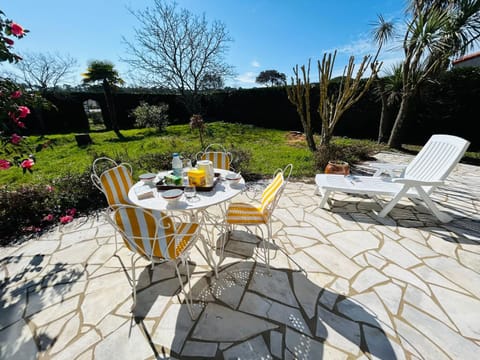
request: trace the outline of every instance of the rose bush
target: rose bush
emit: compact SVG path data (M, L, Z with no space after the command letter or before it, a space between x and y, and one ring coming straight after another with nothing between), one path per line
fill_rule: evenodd
M32 152L27 143L22 136L18 134L25 126L25 118L30 114L30 110L27 104L30 103L31 97L18 85L8 79L0 78L0 141L2 146L0 152L0 170L7 170L13 165L19 166L25 171L31 171L34 161L28 155ZM20 38L24 37L28 31L18 24L9 19L5 19L5 15L0 9L0 61L17 62L21 60L21 57L13 52L14 40L10 37Z
M22 87L11 80L6 78L0 78L0 170L7 170L14 166L19 167L25 172L31 172L35 162L32 153L38 151L50 145L49 141L34 149L29 146L27 138L20 133L26 128L25 122L31 112L30 109L31 104L45 103L38 95L26 92ZM21 60L21 57L13 52L14 41L11 37L20 39L29 32L19 24L5 18L5 14L0 10L0 62L17 62Z

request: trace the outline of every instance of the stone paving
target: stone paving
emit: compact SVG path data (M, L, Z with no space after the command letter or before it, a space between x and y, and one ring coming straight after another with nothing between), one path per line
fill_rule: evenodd
M116 254L113 229L99 216L79 219L30 241L0 249L0 359L181 359L185 358L250 359L480 359L480 167L460 164L433 198L441 209L454 216L452 223L441 224L422 206L416 206L408 200L402 202L384 219L377 218L371 210L380 207L370 199L337 194L331 210L318 209L319 196L314 196L314 185L301 182L290 182L274 214L275 243L268 246L272 258L270 273L264 267L263 248L258 237L241 229L232 232L226 248L226 256L217 279L196 249L192 253L192 291L196 321L191 320L172 265L156 265L153 269L142 262L138 272L138 301L133 317L129 310L132 303L130 282L130 252L122 246ZM407 163L411 157L382 152L376 157L380 162Z

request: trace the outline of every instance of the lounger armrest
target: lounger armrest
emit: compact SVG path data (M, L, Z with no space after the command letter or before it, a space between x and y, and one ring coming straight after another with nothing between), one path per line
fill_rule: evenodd
M399 183L411 186L438 186L443 185L443 181L424 181L412 179L399 178L395 178L391 180L393 181L391 182Z
M384 173L388 174L392 177L396 177L394 173L394 171L401 171L402 175L405 169L408 165L393 164L383 163L373 163L369 166L373 168L376 170L376 171L373 176L379 176Z

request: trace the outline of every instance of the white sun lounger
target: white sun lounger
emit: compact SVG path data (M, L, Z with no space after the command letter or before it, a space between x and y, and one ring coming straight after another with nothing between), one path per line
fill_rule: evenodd
M399 201L403 197L422 200L433 214L442 222L448 222L452 220L450 216L441 212L431 199L430 195L438 186L443 184L445 180L462 157L470 144L467 140L452 135L433 135L421 150L407 166L401 166L403 171L399 177L381 177L382 172L393 176L396 165L379 164L377 171L374 176L349 176L325 174L317 174L315 178L318 193L323 196L319 206L323 208L332 194L338 192L367 195L375 198L379 195L393 197L378 214L381 217L385 217Z

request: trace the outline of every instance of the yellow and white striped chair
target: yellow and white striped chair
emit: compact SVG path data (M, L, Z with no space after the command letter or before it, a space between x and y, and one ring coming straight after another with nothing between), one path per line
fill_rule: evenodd
M200 224L195 222L188 223L182 222L179 218L161 213L161 217L149 210L130 205L118 205L114 208L108 208L106 216L107 220L117 231L122 237L127 248L132 251L131 263L132 269L132 276L131 281L133 297L132 313L136 304L136 261L143 258L151 262L152 270L154 264L171 262L175 265L176 271L181 288L185 295L186 304L193 320L191 285L190 282L189 251L200 236ZM178 264L178 259L184 264L187 271L188 294L185 290Z
M197 153L196 158L198 160L208 160L212 161L213 167L226 170L230 170L231 166L232 158L232 154L225 149L221 144L211 144L206 147L204 151Z
M132 168L130 164L126 163L117 164L115 161L107 157L101 157L93 161L91 177L93 184L105 195L109 207L113 209L120 204L131 204L128 198L128 191L133 185ZM117 252L118 248L117 240L115 243L115 252Z
M130 164L124 163L118 164L112 159L105 157L97 158L93 163L91 177L93 183L106 197L108 203L110 207L120 204L131 204L128 198L128 191L133 185L132 168Z
M283 169L278 169L274 174L273 179L267 187L263 190L260 202L255 205L250 203L236 202L231 203L228 207L225 220L227 231L223 240L222 249L222 257L227 238L226 237L235 225L247 226L256 226L261 230L267 267L269 269L269 254L266 242L273 241L272 234L271 216L289 179L293 168L293 164L289 164ZM267 240L264 236L261 225L265 225L267 229Z

